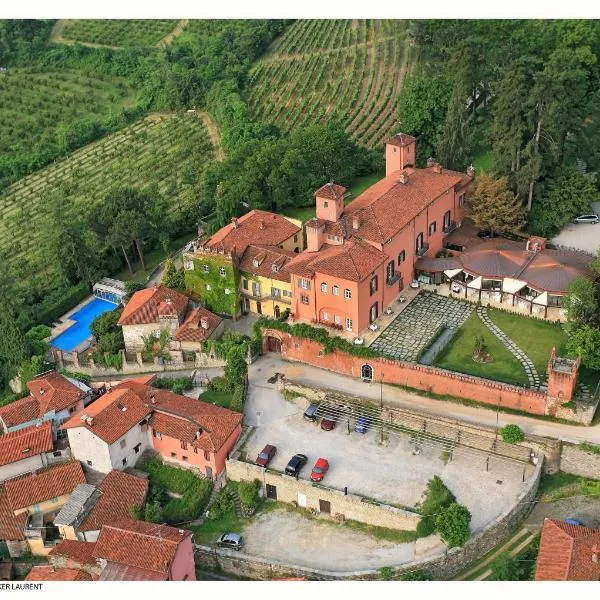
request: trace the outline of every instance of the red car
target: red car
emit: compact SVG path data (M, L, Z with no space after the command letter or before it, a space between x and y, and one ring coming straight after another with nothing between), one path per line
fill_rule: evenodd
M272 445L266 445L263 450L259 454L255 462L256 465L266 468L275 455L276 453L276 447Z
M311 481L318 482L323 480L325 474L328 470L329 466L327 459L319 458L316 462L312 470L310 477Z
M321 429L322 429L326 431L330 431L334 429L335 427L335 421L333 417L327 416L322 419L321 424Z

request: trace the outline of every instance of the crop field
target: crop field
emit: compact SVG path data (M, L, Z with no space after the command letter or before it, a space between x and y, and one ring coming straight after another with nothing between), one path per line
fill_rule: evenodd
M123 79L106 76L89 77L78 72L66 71L42 71L25 68L8 70L0 74L0 155L17 154L34 146L48 137L55 139L57 130L62 126L80 118L108 116L111 112L115 114L124 106L134 104L134 92Z
M76 42L113 47L132 47L153 46L175 29L178 20L162 20L158 19L134 20L102 19L104 20L69 20L61 30L62 40Z
M250 75L248 102L253 115L262 121L274 123L286 133L299 125L336 121L342 124L357 142L368 147L376 147L398 128L397 97L405 76L414 62L407 36L407 22L395 20L301 20L294 23L285 34L275 41L267 53L253 68Z
M0 251L5 251L10 261L17 261L35 257L39 233L44 229L42 203L59 185L71 203L85 207L99 201L113 185L131 185L137 187L157 185L173 211L183 210L198 200L198 188L203 168L215 155L204 121L194 115L182 115L153 114L114 134L108 136L75 152L52 165L18 181L0 193Z

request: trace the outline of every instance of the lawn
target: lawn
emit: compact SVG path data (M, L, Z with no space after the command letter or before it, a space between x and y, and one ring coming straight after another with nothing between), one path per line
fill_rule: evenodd
M600 496L600 481L585 478L570 474L560 472L552 475L544 475L541 480L539 490L541 502L546 503L554 502L561 499L577 496L592 496L596 497Z
M199 395L199 400L207 403L214 404L221 407L229 409L232 399L232 395L226 392L208 389Z
M519 385L527 385L528 381L524 369L519 362L485 326L477 317L476 313L472 313L447 346L436 358L434 362L435 366L449 370ZM476 336L483 336L489 353L494 360L487 363L478 363L472 360L472 356Z
M240 532L249 521L247 518L237 517L234 513L230 512L215 520L207 519L200 525L190 527L194 534L193 538L195 543L209 545L215 543L217 539L222 533L235 532Z

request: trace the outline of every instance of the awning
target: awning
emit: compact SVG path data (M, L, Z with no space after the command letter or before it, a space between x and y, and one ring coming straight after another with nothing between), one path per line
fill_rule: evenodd
M482 285L482 277L480 276L467 283L467 287L470 289L481 289Z
M503 279L502 291L508 293L514 294L522 289L527 286L527 283L524 281L506 277L508 278Z
M432 273L439 272L443 272L446 270L451 270L459 268L461 265L457 259L453 257L436 258L426 257L420 257L415 264L415 270L419 271Z
M548 294L547 292L543 292L543 293L536 297L533 301L534 304L542 305L544 306L548 306Z
M462 272L462 269L451 269L449 270L445 270L444 273L448 278L452 278Z

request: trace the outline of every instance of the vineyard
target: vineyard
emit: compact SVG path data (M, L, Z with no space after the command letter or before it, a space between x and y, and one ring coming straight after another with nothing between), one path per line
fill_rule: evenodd
M213 157L214 152L204 122L194 115L151 115L120 131L73 153L64 159L17 182L0 193L0 249L11 261L35 259L39 234L44 231L43 204L55 188L60 187L71 202L84 208L100 200L113 185L129 185L140 187L156 185L169 203L172 211L185 210L198 200L198 192L203 168Z
M300 20L293 24L271 47L268 53L252 68L247 99L252 112L260 121L276 123L285 133L298 126L322 122L339 121L358 143L371 148L380 145L384 139L398 129L397 96L405 76L413 62L412 51L408 41L406 21L376 20Z
M62 40L68 42L76 42L113 47L142 47L155 45L175 28L178 20L128 20L106 19L104 20L69 20L61 30Z

